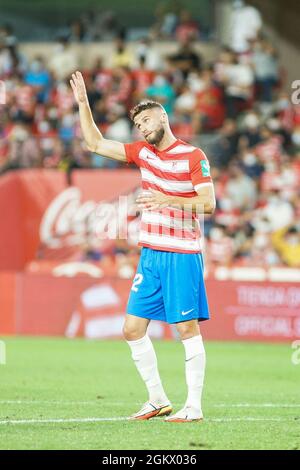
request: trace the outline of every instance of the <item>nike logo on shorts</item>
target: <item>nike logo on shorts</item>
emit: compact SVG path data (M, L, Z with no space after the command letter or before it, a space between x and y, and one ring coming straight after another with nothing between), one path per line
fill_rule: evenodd
M194 310L194 307L193 309L186 311L187 312L183 311L182 310L181 315L185 316L186 315Z

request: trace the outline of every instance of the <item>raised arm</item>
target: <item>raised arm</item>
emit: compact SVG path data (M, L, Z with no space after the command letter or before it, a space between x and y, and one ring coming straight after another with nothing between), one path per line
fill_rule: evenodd
M93 119L87 95L85 84L81 72L72 73L72 78L70 82L74 95L79 107L80 122L84 138L88 148L92 152L117 160L127 162L124 144L120 142L105 139L97 127Z

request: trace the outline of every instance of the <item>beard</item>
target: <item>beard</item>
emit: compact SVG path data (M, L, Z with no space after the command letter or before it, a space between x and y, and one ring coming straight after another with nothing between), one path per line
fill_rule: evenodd
M154 145L158 145L161 141L164 135L165 131L163 127L161 127L157 130L152 132L146 140L149 144Z

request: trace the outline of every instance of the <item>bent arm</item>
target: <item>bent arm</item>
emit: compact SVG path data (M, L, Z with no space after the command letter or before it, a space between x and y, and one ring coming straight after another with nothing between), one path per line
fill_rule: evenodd
M192 210L193 213L198 213L211 214L215 211L216 203L214 189L212 182L207 184L199 185L197 189L197 196L191 197L187 197L169 196L171 199L171 205L179 206L184 209Z
M198 195L193 197L181 197L173 195L167 195L159 191L152 189L145 194L143 193L137 197L136 201L139 207L146 210L155 210L170 206L191 211L194 213L211 214L214 212L216 204L213 184L211 183L206 184L198 185L197 190L196 189Z

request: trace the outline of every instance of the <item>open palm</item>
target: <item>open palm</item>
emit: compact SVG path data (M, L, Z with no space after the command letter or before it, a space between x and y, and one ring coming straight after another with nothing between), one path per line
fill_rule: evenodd
M83 77L81 73L77 71L77 72L72 74L72 78L70 81L71 86L76 100L78 104L83 103L87 101L87 96L86 89Z

